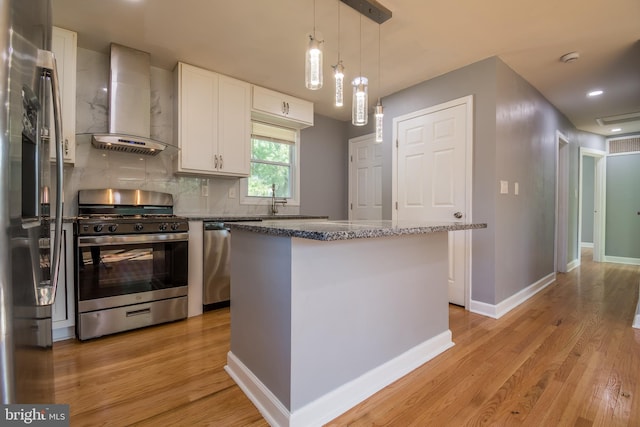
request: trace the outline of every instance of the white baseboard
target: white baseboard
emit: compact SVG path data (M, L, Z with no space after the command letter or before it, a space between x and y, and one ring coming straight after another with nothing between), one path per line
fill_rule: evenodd
M472 312L497 319L501 317L545 288L555 281L556 277L556 273L551 273L524 289L495 305L490 304L478 301L471 300L469 310Z
M636 313L633 324L632 326L635 328L640 329L640 295L639 298L636 309Z
M61 341L75 338L75 326L66 327L58 328L52 330L52 338L53 342Z
M225 369L265 418L270 425L276 427L303 427L321 426L332 420L390 384L404 376L454 345L451 338L451 331L447 330L376 368L324 395L314 401L291 413L277 398L232 352L228 353Z
M581 242L581 247L586 248L592 248L594 247L594 243L590 242Z
M567 264L567 271L565 272L569 272L576 268L580 266L581 264L580 258L577 258Z
M606 256L605 254L604 261L605 262L618 263L623 264L636 265L640 265L640 259L636 258L617 257L615 256Z

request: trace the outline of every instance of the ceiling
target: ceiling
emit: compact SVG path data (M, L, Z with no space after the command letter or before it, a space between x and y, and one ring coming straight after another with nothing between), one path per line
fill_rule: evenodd
M53 0L54 25L76 31L80 47L108 53L110 41L150 52L152 65L169 70L182 61L315 102L315 113L345 121L350 119L350 102L341 108L333 107L333 82L331 65L337 62L340 37L340 54L346 69L346 80L361 73L370 79L369 93L371 108L376 99L491 56L497 56L535 87L579 129L610 136L612 127L623 128L618 133L640 132L640 0L492 0L379 0L394 16L380 26L337 0L317 0L315 10L316 37L324 42L324 87L317 91L306 90L304 83L304 54L314 20L314 0ZM637 113L635 120L624 119L604 120L609 124L600 126L595 119ZM575 50L581 57L576 61L564 64L559 57ZM594 89L604 90L603 96L590 98L585 94ZM341 24L338 32L338 10Z

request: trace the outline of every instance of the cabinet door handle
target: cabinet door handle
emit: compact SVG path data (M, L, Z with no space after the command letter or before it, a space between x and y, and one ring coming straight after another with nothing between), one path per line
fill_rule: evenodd
M218 167L218 158L217 154L215 155L214 156L214 168L217 169Z
M65 138L64 143L64 150L65 156L68 156L69 154L69 144L68 139Z
M219 160L220 169L223 169L223 156L221 155L219 156L220 162Z
M282 105L282 106L281 110L283 114L286 114L286 104L283 100Z
M289 115L290 109L289 103L287 101L286 106L286 114Z

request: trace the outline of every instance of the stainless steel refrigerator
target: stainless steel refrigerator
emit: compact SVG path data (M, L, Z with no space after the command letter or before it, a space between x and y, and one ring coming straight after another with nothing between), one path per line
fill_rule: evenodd
M62 146L53 141L61 141L60 106L55 59L50 51L51 37L51 0L0 0L0 194L0 395L3 404L14 403L54 403L51 328L52 305L56 290L60 257L62 222ZM49 144L55 144L56 161L50 162ZM49 117L52 107L54 119L51 125Z

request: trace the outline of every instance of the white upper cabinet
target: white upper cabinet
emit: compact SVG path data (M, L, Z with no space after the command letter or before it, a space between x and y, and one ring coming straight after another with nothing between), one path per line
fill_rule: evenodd
M56 59L58 75L60 82L61 107L62 111L62 133L64 162L73 164L75 161L75 137L76 115L76 68L77 46L77 35L75 32L53 26L52 33L52 50ZM55 160L55 138L54 125L51 105L49 110L51 113L49 131L51 139L50 148L50 157Z
M252 104L252 115L255 119L300 129L312 126L314 122L313 111L313 103L311 102L276 92L272 90L253 85Z
M179 62L176 68L177 119L176 136L179 148L176 165L176 172L183 173L206 175L248 176L250 172L250 127L251 121L250 98L250 84L203 69Z

